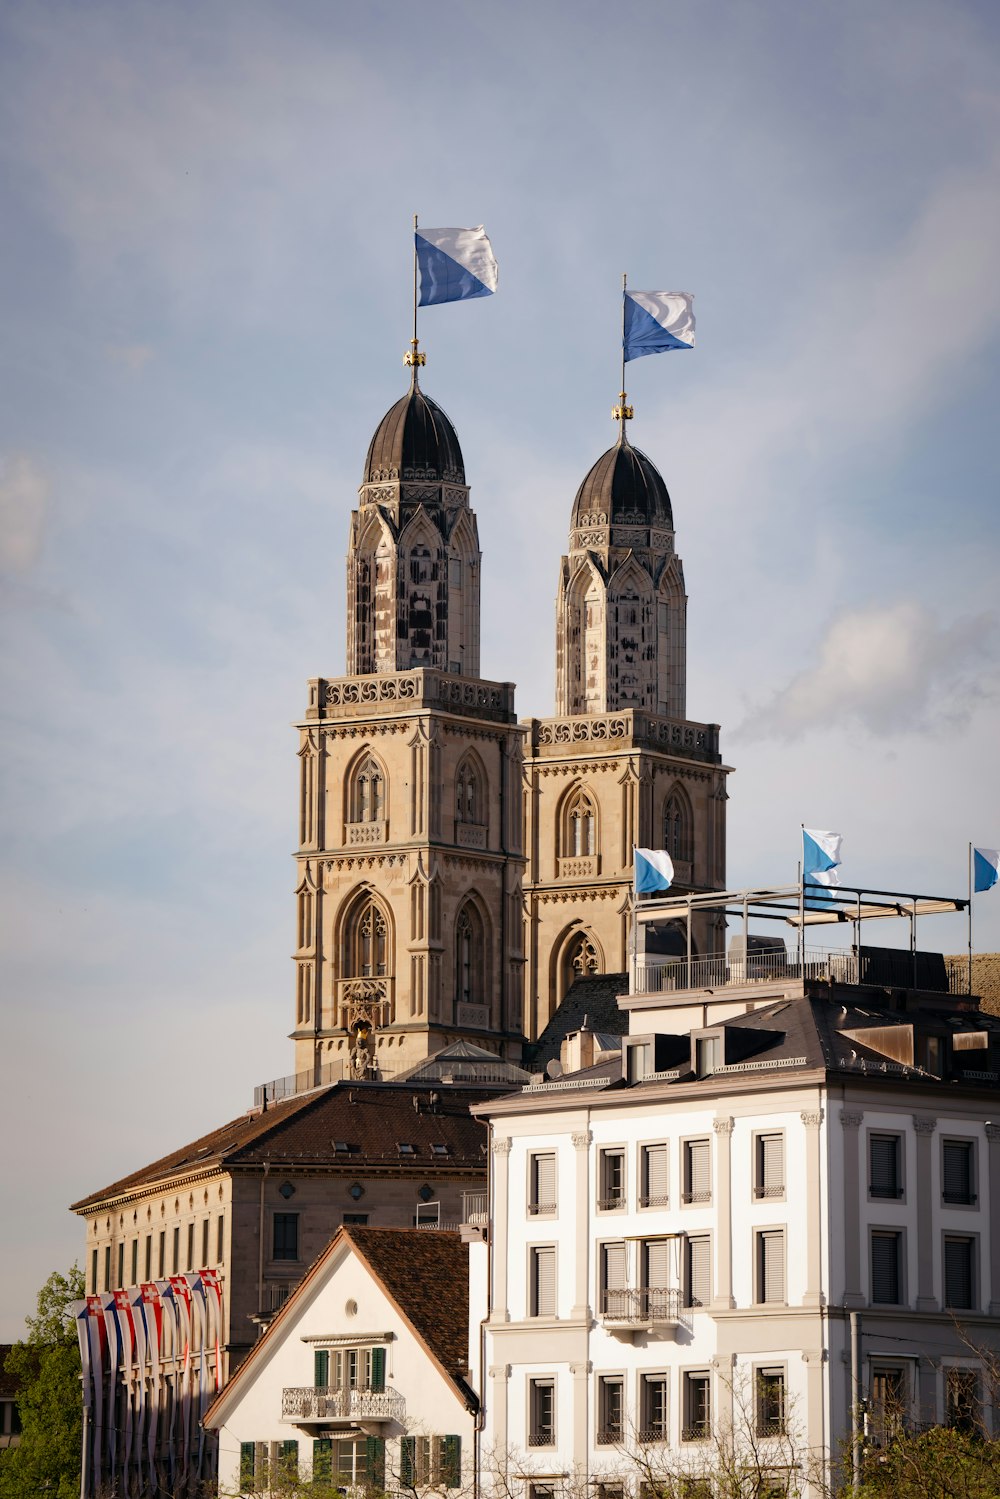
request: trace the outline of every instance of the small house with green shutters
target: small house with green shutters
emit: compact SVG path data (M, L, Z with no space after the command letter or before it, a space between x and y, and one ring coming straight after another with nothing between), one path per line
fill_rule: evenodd
M456 1231L374 1228L350 1225L342 1227L293 1292L253 1351L206 1413L205 1426L218 1436L220 1495L236 1496L279 1490L296 1478L348 1489L373 1485L385 1491L464 1489L471 1483L476 1397L468 1381L469 1249Z

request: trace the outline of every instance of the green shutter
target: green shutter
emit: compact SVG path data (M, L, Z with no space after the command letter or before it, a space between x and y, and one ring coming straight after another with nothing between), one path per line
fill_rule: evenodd
M332 1483L332 1438L318 1438L313 1440L312 1479L314 1483L321 1483L328 1484Z
M240 1442L240 1471L239 1482L241 1492L248 1493L254 1490L255 1446L254 1442Z
M447 1435L442 1440L442 1480L446 1488L457 1488L461 1486L461 1437L457 1435Z
M374 1347L371 1351L371 1391L382 1392L385 1388L385 1374L386 1352L384 1347Z
M385 1476L385 1443L383 1438L370 1436L366 1438L366 1475L369 1483L384 1488Z
M407 1487L415 1486L416 1470L416 1437L402 1437L400 1445L400 1485Z
M279 1477L285 1481L298 1479L298 1439L286 1439L280 1442L278 1452L278 1463Z
M329 1386L329 1352L325 1350L315 1350L314 1355L314 1384L316 1388L325 1388Z

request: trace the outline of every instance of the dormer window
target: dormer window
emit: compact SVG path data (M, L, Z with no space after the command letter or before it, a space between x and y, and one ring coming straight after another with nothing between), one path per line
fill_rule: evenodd
M724 1064L724 1036L719 1032L711 1032L694 1036L694 1070L698 1078L709 1077Z
M400 1156L414 1156L416 1153L416 1146L411 1142L397 1142L397 1149Z

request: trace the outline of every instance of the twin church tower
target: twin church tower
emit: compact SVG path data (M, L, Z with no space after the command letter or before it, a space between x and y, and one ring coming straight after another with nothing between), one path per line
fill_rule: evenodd
M513 686L480 676L480 548L460 444L447 414L421 390L414 363L409 391L383 417L369 445L347 557L347 676L311 680L301 725L295 1025L296 1070L316 1076L397 1074L460 1040L517 1060L524 1041L539 1035L575 979L627 969L633 845L668 849L675 863L675 891L717 889L725 883L725 769L719 757L718 728L685 719L686 599L668 489L652 462L628 442L623 406L619 439L592 467L577 492L558 583L556 717L517 722Z

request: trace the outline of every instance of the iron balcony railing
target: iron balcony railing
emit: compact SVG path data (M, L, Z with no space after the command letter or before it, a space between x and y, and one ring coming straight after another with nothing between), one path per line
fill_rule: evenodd
M285 1387L282 1396L282 1419L292 1421L311 1422L403 1421L405 1413L405 1399L399 1392L387 1386L380 1389L359 1386L351 1388L325 1387Z
M602 1294L602 1315L605 1321L627 1324L646 1325L653 1323L678 1324L682 1319L681 1294L679 1288L623 1288L605 1290Z
M462 1191L462 1220L465 1224L481 1226L488 1224L488 1194L484 1191Z
M859 964L858 954L849 950L823 950L806 948L800 962L798 952L781 950L737 955L720 954L699 959L645 957L635 960L631 976L632 994L661 993L679 990L716 989L779 981L822 981L853 986L861 984L900 986L902 970L899 958L885 959L881 972L878 958L866 953ZM968 969L965 960L942 959L948 992L960 995L968 992ZM905 953L899 956L905 962Z

